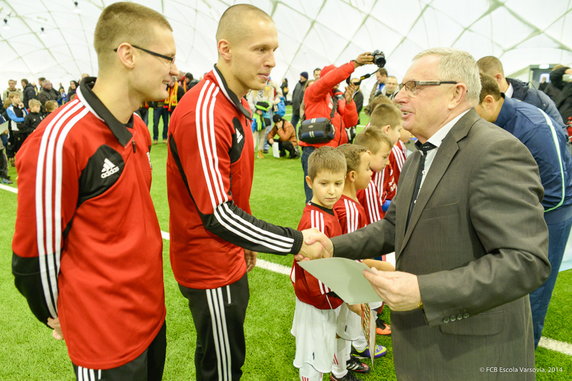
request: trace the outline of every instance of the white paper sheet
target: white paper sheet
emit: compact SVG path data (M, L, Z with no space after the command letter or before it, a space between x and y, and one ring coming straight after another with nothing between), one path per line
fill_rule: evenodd
M316 260L298 262L300 266L321 281L338 295L341 299L350 304L358 304L382 301L370 284L361 273L369 268L365 264L357 261L344 258L326 258Z

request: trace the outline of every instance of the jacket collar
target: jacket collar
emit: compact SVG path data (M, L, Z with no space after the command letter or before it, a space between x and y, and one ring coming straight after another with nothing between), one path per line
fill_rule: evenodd
M228 86L222 74L219 70L215 63L213 73L219 86L226 97L237 109L249 119L253 119L252 118L251 112L245 108L238 97Z
M80 99L93 114L104 122L110 129L121 145L125 147L132 138L132 134L126 127L133 127L133 115L126 125L118 121L92 90L96 80L96 77L87 77L82 80L76 92Z

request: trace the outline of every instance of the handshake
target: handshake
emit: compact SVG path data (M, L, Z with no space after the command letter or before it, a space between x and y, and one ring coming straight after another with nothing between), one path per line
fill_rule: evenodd
M314 228L310 229L302 230L303 238L303 243L299 253L294 255L296 261L316 259L333 257L333 247L332 243L328 237L317 229Z

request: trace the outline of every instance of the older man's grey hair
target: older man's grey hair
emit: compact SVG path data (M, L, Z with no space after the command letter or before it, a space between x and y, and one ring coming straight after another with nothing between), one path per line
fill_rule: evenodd
M450 48L433 48L424 51L416 55L413 60L426 56L440 56L439 72L440 80L452 80L464 83L467 87L467 100L471 106L476 106L479 101L479 95L481 90L481 86L478 66L474 58L467 52Z

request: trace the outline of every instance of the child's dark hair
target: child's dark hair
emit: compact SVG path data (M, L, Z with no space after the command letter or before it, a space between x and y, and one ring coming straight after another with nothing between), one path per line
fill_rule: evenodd
M347 164L347 168L346 173L349 173L351 171L357 171L360 165L362 153L367 153L367 148L361 145L353 144L344 144L336 148L344 155Z
M347 167L345 158L342 152L330 146L326 146L315 149L308 159L308 176L312 181L320 171L328 171L333 173L337 173L341 172L346 173Z

